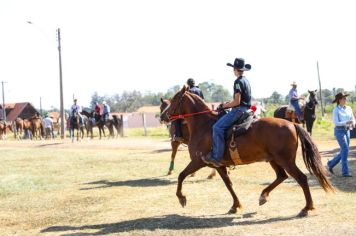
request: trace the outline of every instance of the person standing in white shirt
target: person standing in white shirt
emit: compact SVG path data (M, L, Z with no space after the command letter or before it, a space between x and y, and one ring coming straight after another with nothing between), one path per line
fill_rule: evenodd
M355 128L355 118L352 111L351 107L346 106L346 97L350 95L345 93L341 92L336 95L333 103L337 103L337 106L334 108L333 113L334 133L340 147L340 152L336 154L332 160L328 161L327 165L330 173L334 174L333 169L341 160L342 170L342 177L352 177L349 171L348 162L347 158L348 158L349 147L350 141L350 129Z

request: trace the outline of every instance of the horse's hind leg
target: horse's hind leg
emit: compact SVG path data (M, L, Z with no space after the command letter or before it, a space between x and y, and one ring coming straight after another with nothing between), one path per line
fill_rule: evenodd
M305 196L306 201L306 205L301 211L298 215L300 217L304 217L308 215L308 211L314 209L313 205L313 201L311 196L309 186L307 180L307 176L297 167L295 163L292 163L292 165L286 166L285 169L298 183L302 188Z
M199 160L200 161L191 161L185 169L179 174L178 178L178 182L176 196L177 196L182 207L185 207L187 201L185 196L182 193L182 184L185 178L189 175L195 172L205 166L207 166L203 162Z
M228 213L231 214L235 213L237 212L237 208L241 208L242 207L239 201L237 196L232 187L232 183L228 174L227 169L226 167L220 167L216 169L223 180L233 199L233 204Z
M274 170L276 174L276 179L268 186L264 189L263 190L260 196L259 201L259 205L262 205L266 203L270 192L286 179L288 178L288 176L284 170L283 168L278 165L273 161L271 161L270 164Z
M171 175L174 169L174 162L177 151L180 144L180 142L175 141L171 141L172 152L171 155L171 160L169 170L167 174L167 175Z

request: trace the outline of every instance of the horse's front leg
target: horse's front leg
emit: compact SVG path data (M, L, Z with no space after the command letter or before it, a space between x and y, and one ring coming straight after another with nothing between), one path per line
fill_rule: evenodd
M169 170L167 175L171 175L174 169L174 162L177 151L180 144L180 142L175 141L171 141L172 152L171 155L171 160Z
M200 160L195 160L190 162L186 168L179 174L178 181L176 196L177 196L182 207L185 207L187 201L185 196L182 193L182 184L185 178L189 175L195 172L205 166L207 165L204 163L199 159Z
M233 204L229 211L227 212L230 214L236 213L237 212L237 208L241 208L241 205L237 197L237 196L232 187L232 183L228 174L227 170L228 169L224 166L217 168L217 170L219 174L223 180L233 199Z

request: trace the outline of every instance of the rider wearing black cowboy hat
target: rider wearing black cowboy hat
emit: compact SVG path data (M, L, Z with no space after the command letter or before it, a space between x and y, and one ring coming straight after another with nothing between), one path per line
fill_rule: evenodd
M251 107L251 88L249 82L243 74L245 71L249 71L251 68L251 64L245 64L244 59L240 58L236 58L233 64L227 62L227 66L233 67L233 72L236 77L234 84L233 90L234 92L233 96L233 100L220 105L223 109L227 109L231 108L230 112L220 118L213 126L213 133L212 137L213 141L213 147L212 151L205 156L202 156L202 159L205 163L213 165L214 167L218 167L222 165L221 161L223 157L225 148L225 134L232 124L241 117L241 115Z

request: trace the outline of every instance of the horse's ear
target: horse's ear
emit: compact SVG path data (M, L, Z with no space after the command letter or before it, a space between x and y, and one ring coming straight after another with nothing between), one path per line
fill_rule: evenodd
M317 89L313 91L316 93L317 91Z
M163 102L163 98L161 96L160 100L162 104Z
M182 95L184 92L188 90L188 87L185 85L184 85L181 90Z
M311 93L310 89L309 91L308 89L308 93Z

